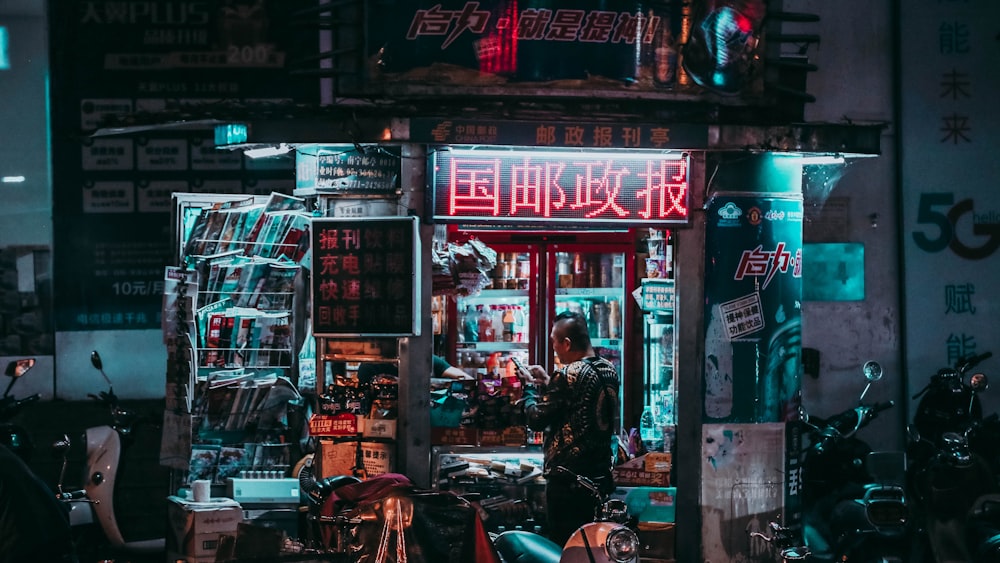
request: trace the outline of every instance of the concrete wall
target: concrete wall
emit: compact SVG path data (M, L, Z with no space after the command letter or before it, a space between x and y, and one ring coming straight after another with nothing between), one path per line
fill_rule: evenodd
M835 236L838 242L863 243L865 258L865 300L849 302L805 302L803 310L803 346L820 350L819 377L803 377L803 404L810 413L826 417L854 405L865 384L860 367L867 359L880 361L886 374L868 393L866 401L896 400L897 408L886 412L862 435L876 448L897 448L903 446L905 377L900 354L901 348L897 216L897 182L894 170L895 129L893 121L891 2L832 2L802 0L786 3L786 10L820 15L820 24L797 24L802 31L821 34L821 42L808 48L808 57L819 69L808 76L807 89L817 100L806 107L806 121L824 122L887 123L881 144L883 154L878 158L849 161L841 177L826 194L818 181L806 195L806 216L819 217L826 225L836 220ZM810 241L810 225L805 226L805 240Z

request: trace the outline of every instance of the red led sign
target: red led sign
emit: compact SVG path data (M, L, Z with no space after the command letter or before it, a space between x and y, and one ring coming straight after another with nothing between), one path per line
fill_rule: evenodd
M688 222L688 158L669 154L641 155L634 153L573 153L452 150L437 151L432 160L431 178L434 189L434 218L442 222L496 222L506 224L598 223L622 226Z

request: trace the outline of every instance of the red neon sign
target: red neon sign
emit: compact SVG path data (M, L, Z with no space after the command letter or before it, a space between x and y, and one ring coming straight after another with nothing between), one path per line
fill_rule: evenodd
M431 173L435 197L434 218L444 222L468 222L473 219L510 224L525 223L593 222L620 225L675 223L688 221L688 158L670 154L640 155L633 153L538 153L461 150L435 152Z

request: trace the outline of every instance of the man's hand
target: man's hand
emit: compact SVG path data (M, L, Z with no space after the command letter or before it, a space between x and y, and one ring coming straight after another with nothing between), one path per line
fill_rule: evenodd
M541 385L548 385L551 378L545 369L541 366L536 364L528 367L528 369L533 379L532 381L526 381L526 383L533 383Z

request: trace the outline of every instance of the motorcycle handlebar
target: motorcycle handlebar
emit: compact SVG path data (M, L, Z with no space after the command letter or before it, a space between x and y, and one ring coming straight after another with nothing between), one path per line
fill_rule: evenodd
M956 368L961 373L963 373L974 367L983 361L993 356L992 352L986 352L982 354L975 355L960 361Z
M880 403L876 403L872 408L873 414L877 414L894 406L894 400L884 402Z

